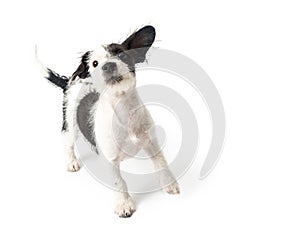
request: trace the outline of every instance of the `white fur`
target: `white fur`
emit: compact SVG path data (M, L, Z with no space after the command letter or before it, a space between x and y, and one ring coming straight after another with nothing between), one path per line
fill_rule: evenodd
M67 91L67 98L66 115L66 119L68 126L68 130L64 132L63 133L65 144L64 142L67 156L67 164L66 162L67 171L77 171L80 169L80 165L75 154L74 149L74 144L78 136L78 129L74 124L76 123L75 119L76 113L76 109L78 105L78 95L80 90L82 86L82 83L78 83L75 85L70 87Z
M35 59L40 71L45 79L46 78L48 77L48 72L40 60L39 61L38 54L38 50L36 45L35 48Z

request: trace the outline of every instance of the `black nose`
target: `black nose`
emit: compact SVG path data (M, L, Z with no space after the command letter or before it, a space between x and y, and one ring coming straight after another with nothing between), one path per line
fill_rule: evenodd
M116 70L117 66L115 62L109 62L107 63L102 66L102 70L106 73L112 73Z

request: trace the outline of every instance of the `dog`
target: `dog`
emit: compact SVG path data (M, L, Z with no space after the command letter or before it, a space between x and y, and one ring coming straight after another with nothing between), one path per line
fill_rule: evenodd
M180 194L179 186L174 177L167 167L167 163L155 137L151 135L150 131L154 124L150 114L142 102L136 90L136 80L135 65L145 61L147 52L154 42L156 33L153 26L146 26L131 34L123 43L113 43L101 46L93 51L86 52L82 57L81 63L77 69L70 78L62 77L47 68L45 78L63 89L64 95L63 111L64 115L63 131L67 141L66 146L69 158L68 163L68 169L76 171L80 168L74 152L74 142L77 135L71 125L76 126L74 115L77 115L77 123L86 127L77 127L80 129L89 128L88 134L83 134L96 149L102 152L105 157L113 166L112 173L118 196L115 212L119 217L130 217L136 210L134 201L128 192L127 186L120 172L120 164L123 160L134 157L142 148L153 161L155 169L158 173L158 178L163 190L170 194ZM82 116L78 116L78 112L87 113L86 121L82 125ZM83 86L85 90L82 95L74 97ZM86 100L91 104L83 104L85 98L91 99L91 95L93 100Z

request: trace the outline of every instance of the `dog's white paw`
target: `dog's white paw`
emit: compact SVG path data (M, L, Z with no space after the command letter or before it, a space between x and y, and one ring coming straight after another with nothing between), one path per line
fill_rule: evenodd
M67 163L67 171L72 172L76 172L80 170L80 166L79 162L75 159L73 159L73 160Z
M180 194L180 190L179 185L176 181L167 186L163 187L163 191L166 193L174 195L176 194Z
M136 210L135 205L132 199L130 198L126 198L128 199L123 199L118 201L117 206L116 204L115 212L118 216L122 218L126 218L131 217L131 216L135 211Z

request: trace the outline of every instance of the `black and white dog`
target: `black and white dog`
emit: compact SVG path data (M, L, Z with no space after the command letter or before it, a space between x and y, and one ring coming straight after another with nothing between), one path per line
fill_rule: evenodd
M65 137L68 156L67 170L72 171L78 171L80 166L74 152L74 143L79 129L87 139L97 150L101 150L107 160L114 165L113 175L115 184L119 190L118 195L118 200L115 211L120 217L130 217L135 210L135 205L127 190L127 186L120 173L119 165L122 160L134 157L142 148L153 161L155 169L159 172L159 179L162 189L169 194L179 194L179 186L168 168L167 163L155 137L150 136L150 130L154 125L152 118L139 97L135 88L136 84L135 65L144 61L147 52L154 42L155 36L155 29L151 26L145 26L131 35L121 44L114 43L102 46L92 51L86 52L82 57L80 65L70 78L60 76L49 69L43 68L44 74L49 81L63 89L64 94L63 111L64 118L62 131ZM78 92L83 88L83 92Z

